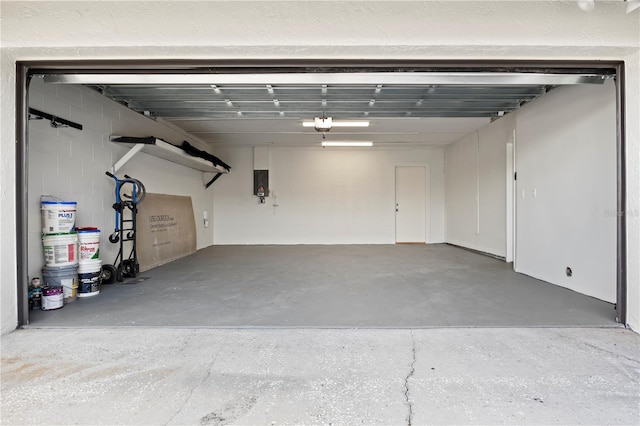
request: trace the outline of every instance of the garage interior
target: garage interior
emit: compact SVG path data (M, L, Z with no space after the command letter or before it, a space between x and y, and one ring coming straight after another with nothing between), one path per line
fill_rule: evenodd
M103 286L98 296L79 299L56 311L30 311L29 327L175 326L180 327L313 327L616 326L616 86L611 69L571 71L548 69L543 72L419 72L321 72L254 74L51 74L32 78L28 106L82 124L82 131L35 119L29 121L28 195L29 199L29 277L38 276L42 265L39 197L46 194L78 202L77 225L101 228L100 254L106 263L117 256L107 237L113 227L113 183L103 174L129 153L130 147L110 141L113 136L156 137L176 145L185 140L230 164L230 173L197 170L156 156L152 148L136 154L117 171L144 181L148 193L191 197L196 253L141 271L138 278ZM254 193L254 171L269 170L265 198ZM321 147L321 141L372 142L368 147ZM369 127L337 127L342 119L369 123ZM318 128L317 117L324 126L331 117L332 129Z

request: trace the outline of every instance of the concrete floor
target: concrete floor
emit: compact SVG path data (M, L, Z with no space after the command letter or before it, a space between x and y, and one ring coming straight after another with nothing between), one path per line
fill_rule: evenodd
M616 326L614 305L516 273L505 262L448 245L372 245L306 246L212 246L188 257L140 274L149 279L136 284L126 283L106 285L98 296L78 300L57 311L32 311L30 327L94 327L135 326L190 327L371 327L376 328L578 326Z
M65 425L70 424L179 425L302 425L543 424L640 425L640 335L621 328L504 328L391 330L193 329L123 328L117 329L23 329L2 337L1 390L1 424L6 425Z

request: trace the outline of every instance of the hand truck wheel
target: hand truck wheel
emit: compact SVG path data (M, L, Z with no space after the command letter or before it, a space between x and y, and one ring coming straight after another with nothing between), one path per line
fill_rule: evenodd
M116 279L117 274L117 270L113 265L107 264L105 264L102 266L100 278L102 284L112 284Z

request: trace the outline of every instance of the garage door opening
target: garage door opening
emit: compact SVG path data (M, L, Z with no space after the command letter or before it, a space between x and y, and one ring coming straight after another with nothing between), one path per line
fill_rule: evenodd
M156 296L210 298L216 311L222 312L224 297L239 316L211 317L208 324L197 324L197 316L183 323L170 316L150 315L158 325L231 326L420 326L473 325L474 320L455 321L460 312L477 310L476 325L492 325L488 312L497 313L498 296L489 292L486 300L478 301L484 290L480 275L507 274L520 303L531 289L551 288L569 294L579 292L589 258L574 252L573 277L558 277L552 248L564 243L538 237L555 232L552 227L576 225L573 236L587 235L584 220L590 215L616 211L624 201L621 168L621 114L616 100L621 94L619 64L566 64L552 68L530 63L527 71L508 69L508 64L485 66L466 64L466 70L401 64L390 73L388 64L350 66L347 81L317 80L324 75L344 75L335 68L323 68L321 72L294 66L270 76L272 84L264 84L265 75L250 67L219 74L236 80L223 83L197 68L185 73L142 62L135 73L91 63L70 67L48 64L23 64L24 88L31 79L29 99L22 97L22 177L49 164L53 148L68 148L69 156L56 156L56 176L66 169L81 167L93 187L89 193L70 177L19 187L22 210L18 225L22 260L17 268L25 284L37 271L38 231L32 198L51 191L66 197L80 196L84 205L96 205L85 218L102 226L113 219L103 196L109 183L91 175L93 165L113 164L126 152L109 141L115 130L135 136L155 136L156 127L141 130L140 120L166 128L170 138L199 141L235 169L205 189L210 176L142 154L135 160L136 174L151 180L151 192L178 195L186 186L194 205L198 254L142 273L152 277L137 285L105 287L101 299L118 298L133 291L152 299ZM576 88L602 87L615 109L601 113L610 118L608 177L611 184L601 191L613 201L586 203L588 211L552 211L564 184L580 187L586 182L565 182L565 173L554 189L553 174L564 167L574 171L572 144L564 147L553 133L538 139L540 120L550 120L534 105L580 96ZM616 215L609 215L604 238L617 253L605 273L609 296L600 296L586 286L583 307L606 323L624 322L624 222ZM332 279L348 286L333 288L319 278L306 287L292 269L289 274L269 273L243 276L254 265L269 269L262 261L275 251L290 259L285 249L300 243L309 260L278 265L285 271L299 265L306 276L318 266L330 277L334 266L359 259L374 261L367 271L386 264L376 275L361 275L371 288L346 279L357 262ZM397 169L422 169L424 174L424 241L403 241L397 238ZM513 132L512 117L517 114L527 120L516 131L514 141L517 179L514 183L516 272L511 264L444 244L448 243L507 259L506 141L503 132ZM371 122L366 132L333 128L324 136L352 140L375 139L370 150L319 147L321 133L303 127L301 122L323 115L339 120L356 119ZM42 123L29 122L26 107L38 107L86 123L82 138L65 129L55 129L53 137ZM37 312L32 319L42 325L77 317L71 311L99 309L99 297L86 304L74 303L57 312ZM270 194L262 204L252 191L256 159L267 149L261 160L269 171ZM290 307L308 304L329 313L334 321L296 319ZM30 323L25 287L19 286L22 325ZM414 300L415 318L405 311L406 321L380 312L402 313L407 300ZM230 294L236 284L249 283L243 304ZM483 239L500 227L500 250ZM516 325L520 319L506 314L493 325ZM183 268L183 280L167 281L171 268ZM417 261L397 269L397 253ZM323 257L322 248L333 248L324 265L312 260ZM445 323L433 320L444 306L449 313ZM290 321L269 323L269 311ZM394 242L427 242L422 246L394 246ZM538 219L547 215L549 229L537 228ZM235 262L215 263L235 253L242 257ZM435 259L448 268L430 270L428 264ZM439 74L453 80L415 80ZM161 82L161 79L192 78L192 82ZM469 266L487 261L486 269L466 270ZM267 283L279 276L277 283L260 289L260 277ZM575 325L593 323L574 314ZM497 155L502 167L496 171L491 165ZM234 279L220 272L235 267ZM295 80L287 82L275 79L280 73ZM131 83L142 76L153 83ZM366 248L371 254L348 255ZM529 317L529 325L563 325L538 323ZM499 149L490 141L502 137ZM376 300L388 300L389 306L378 305ZM517 283L531 280L521 291ZM550 275L543 274L548 265L554 268ZM563 222L553 216L572 216ZM105 241L107 259L113 257ZM570 315L556 321L570 323ZM617 309L608 317L601 312ZM490 198L499 191L501 200ZM571 244L590 244L588 239Z

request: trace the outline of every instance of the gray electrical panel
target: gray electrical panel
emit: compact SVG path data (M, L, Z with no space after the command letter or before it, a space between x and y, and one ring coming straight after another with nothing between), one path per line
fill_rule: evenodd
M269 195L269 170L254 170L254 195L261 197L265 197Z

